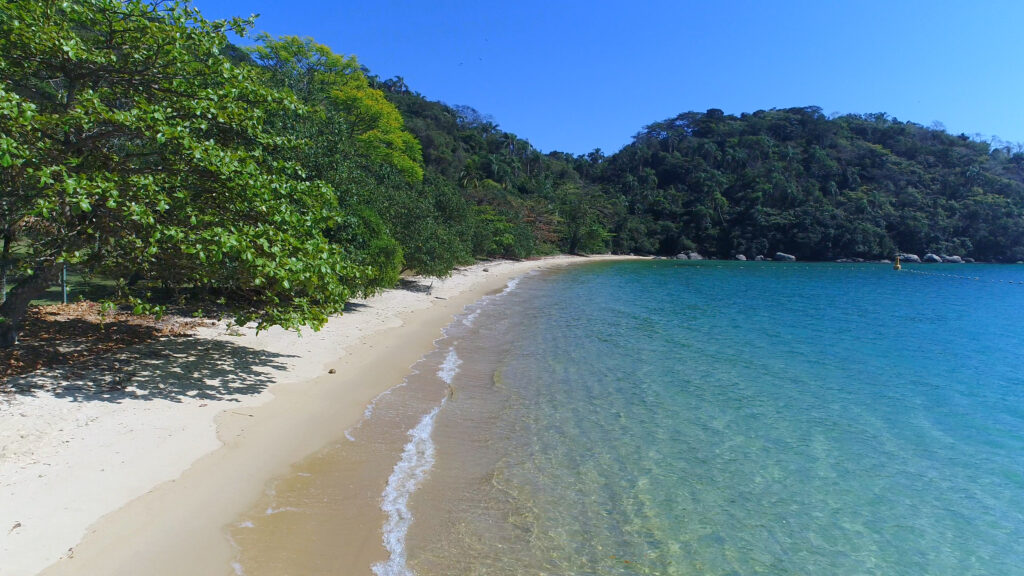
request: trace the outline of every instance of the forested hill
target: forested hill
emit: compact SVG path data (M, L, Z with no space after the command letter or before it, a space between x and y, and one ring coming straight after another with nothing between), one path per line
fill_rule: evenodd
M599 164L592 181L608 199L627 204L626 216L611 222L615 250L671 253L688 247L718 257L789 252L806 259L826 260L844 257L891 257L895 251L966 255L980 260L1015 261L1024 258L1024 155L1020 149L992 149L990 145L878 114L850 115L829 119L817 107L754 112L736 117L717 110L685 114L647 126L627 147Z
M1024 149L1002 148L878 114L848 115L830 119L815 107L760 111L736 117L713 109L703 113L689 112L645 127L628 146L608 157L599 150L575 157L562 153L539 154L524 138L504 132L471 109L450 107L410 92L400 79L380 83L423 146L425 164L481 203L495 200L486 190L501 190L507 207L519 206L525 221L550 223L534 231L537 239L552 238L550 222L557 222L555 239L559 249L670 255L691 249L712 257L771 255L780 250L804 259L891 258L896 251L959 255L987 261L1024 260Z
M244 50L229 43L228 33L248 37L254 19L207 20L188 2L6 0L0 8L0 347L12 345L31 301L56 282L64 266L117 286L109 301L160 314L168 304L227 307L239 322L254 320L262 326L320 326L351 297L394 286L403 270L438 276L480 257L525 257L554 252L628 252L670 255L687 249L722 258L790 252L804 259L889 257L896 251L945 253L997 261L1024 260L1024 154L878 115L827 118L816 108L762 111L735 117L716 110L686 114L645 127L628 146L608 157L598 150L582 155L540 151L472 108L431 102L397 78L382 80L357 62L307 38L256 36Z

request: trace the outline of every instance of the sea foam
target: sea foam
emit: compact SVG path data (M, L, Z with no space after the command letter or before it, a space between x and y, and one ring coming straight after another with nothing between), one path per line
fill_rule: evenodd
M505 288L498 296L503 296L514 290L518 285L522 277L521 276L510 279Z
M499 293L484 297L480 299L475 310L462 318L462 323L466 326L472 327L480 313L484 305L493 300L506 295L516 289L524 275L512 278L507 283L504 289ZM530 274L534 273L531 270Z
M463 324L471 327L480 313L480 309L477 309L463 318Z
M444 361L441 365L437 373L438 377L447 384L451 384L453 378L458 371L458 366L463 362L458 357L455 351L454 347L451 347Z
M371 569L378 576L412 576L412 571L407 567L405 541L414 517L408 506L409 500L428 473L435 461L435 446L431 437L435 417L446 402L446 397L408 433L410 440L405 446L401 457L389 477L382 499L381 508L388 516L383 528L383 543L390 555L387 561L375 563ZM438 377L447 384L451 384L461 362L454 349L450 348L448 354L437 372Z

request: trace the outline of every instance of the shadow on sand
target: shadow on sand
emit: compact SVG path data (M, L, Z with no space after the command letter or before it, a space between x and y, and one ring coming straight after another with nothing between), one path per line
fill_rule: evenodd
M98 401L118 403L124 400L164 400L180 402L186 399L240 401L241 397L260 393L275 381L277 375L289 368L286 360L294 356L263 351L227 341L188 337L173 337L125 348L109 354L8 379L0 384L0 392L21 395L49 394L82 402Z

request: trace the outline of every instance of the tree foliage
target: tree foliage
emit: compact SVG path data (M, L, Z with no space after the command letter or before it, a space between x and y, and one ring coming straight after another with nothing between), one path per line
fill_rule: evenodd
M370 165L386 164L399 172L411 183L419 183L423 176L421 148L415 137L404 129L404 121L398 110L387 100L382 92L371 87L367 78L355 57L346 57L333 53L331 49L308 38L285 36L276 38L263 34L259 36L260 43L249 51L257 63L269 73L270 83L289 88L304 102L317 108L317 112L330 128L338 131L350 140L353 148L349 157ZM320 147L319 151L331 152Z
M888 258L897 250L957 254L983 260L1012 261L1024 258L1024 176L1020 169L1024 155L910 123L900 122L884 114L850 115L829 119L814 107L754 112L736 117L717 110L684 114L646 127L629 145L591 170L598 185L622 198L626 208L608 224L615 231L614 250L669 254L691 247L711 256L755 255L786 251L807 259L825 260L843 257Z
M70 262L123 279L133 276L175 287L214 290L218 296L234 304L242 319L256 318L263 325L318 325L341 307L351 292L349 285L368 271L351 263L341 248L328 242L323 233L338 219L337 200L325 184L304 179L295 163L282 159L296 141L267 130L265 119L277 109L298 110L301 105L287 93L275 91L262 83L251 67L234 63L225 54L227 30L243 34L251 23L241 19L207 22L189 4L83 0L72 2L13 0L4 4L0 22L0 121L2 128L3 229L20 247L19 263L42 282L21 282L0 311L10 326L21 318L28 298L50 279L58 262Z

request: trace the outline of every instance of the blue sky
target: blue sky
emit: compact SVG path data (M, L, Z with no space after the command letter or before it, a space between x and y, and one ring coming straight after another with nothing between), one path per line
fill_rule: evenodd
M610 154L626 144L645 125L683 112L719 108L732 114L771 108L817 105L827 114L880 112L928 126L940 121L949 132L997 136L1008 142L1024 142L1024 1L926 1L668 1L646 2L509 1L275 0L193 0L208 19L259 14L256 30L276 35L310 36L342 54L352 54L382 78L401 75L410 87L430 99L474 107L540 149L584 153L598 147Z

